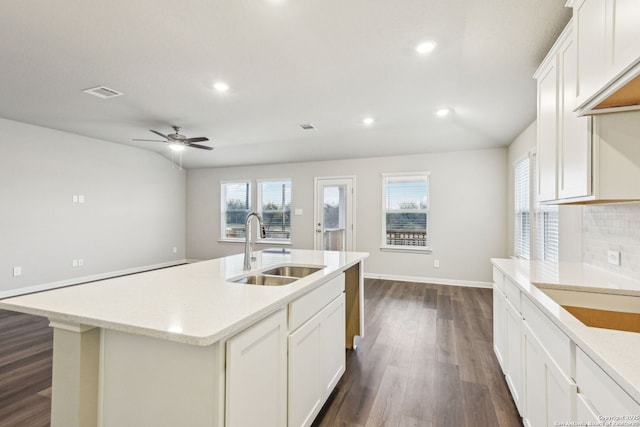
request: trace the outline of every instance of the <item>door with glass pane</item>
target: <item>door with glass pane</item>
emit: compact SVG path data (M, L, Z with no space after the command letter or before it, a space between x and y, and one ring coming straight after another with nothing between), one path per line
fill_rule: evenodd
M353 201L354 177L345 178L316 178L314 227L315 241L314 248L318 250L354 251L354 228Z

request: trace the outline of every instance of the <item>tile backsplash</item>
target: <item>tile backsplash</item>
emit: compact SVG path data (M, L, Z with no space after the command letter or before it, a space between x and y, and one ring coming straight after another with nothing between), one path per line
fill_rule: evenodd
M640 202L606 205L584 205L583 212L582 236L583 240L583 262L589 264L636 279L640 279ZM621 253L619 266L607 263L607 250L619 251Z

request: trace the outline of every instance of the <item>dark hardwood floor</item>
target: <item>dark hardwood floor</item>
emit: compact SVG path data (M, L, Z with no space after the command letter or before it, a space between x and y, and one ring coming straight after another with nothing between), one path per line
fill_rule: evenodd
M348 351L346 372L316 421L313 427L367 427L371 426L418 427L492 427L496 426L511 427L522 425L492 349L492 290L400 282L365 280L365 338L356 351ZM36 427L49 425L50 407L52 332L46 319L0 310L0 427Z
M499 426L508 427L523 426L492 349L492 289L483 289L375 280L367 280L365 286L365 337L356 351L348 351L346 372L312 427L365 427L374 426L397 427L490 427Z
M48 327L48 320L40 317L0 310L0 427L31 427L50 426L53 329Z

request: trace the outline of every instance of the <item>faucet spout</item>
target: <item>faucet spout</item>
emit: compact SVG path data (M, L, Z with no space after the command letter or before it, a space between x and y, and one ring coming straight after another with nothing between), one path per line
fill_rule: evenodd
M259 230L261 238L266 238L266 232L263 220L260 214L256 212L252 212L247 215L245 223L245 242L244 255L243 270L248 272L251 268L251 262L256 260L253 256L251 245L251 218L257 218L259 225Z

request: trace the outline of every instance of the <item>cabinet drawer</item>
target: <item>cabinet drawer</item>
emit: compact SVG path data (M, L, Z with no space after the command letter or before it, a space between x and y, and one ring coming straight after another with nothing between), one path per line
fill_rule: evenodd
M503 286L504 277L503 273L498 269L494 266L493 269L493 278L494 286L499 289L503 294L504 292L504 284Z
M296 329L317 313L324 307L345 291L345 274L343 273L319 287L289 304L289 330L292 331Z
M504 284L504 293L508 300L517 311L521 314L521 296L520 289L509 279L505 277Z
M529 327L537 339L557 364L566 376L572 377L572 371L571 340L531 301L526 297L522 297L522 313L524 321Z
M580 349L578 348L576 352L576 380L580 393L585 396L596 415L608 416L619 415L635 415L640 414L640 404L634 400L614 381L588 356Z

